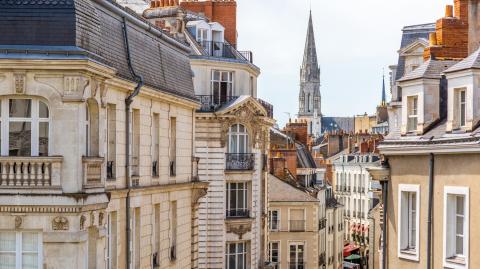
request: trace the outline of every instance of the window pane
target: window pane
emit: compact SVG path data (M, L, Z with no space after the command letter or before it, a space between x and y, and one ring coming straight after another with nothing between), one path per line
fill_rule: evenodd
M464 215L464 197L462 196L457 196L456 207L456 213L460 215Z
M235 255L231 255L227 256L229 257L228 265L228 269L235 269Z
M9 148L9 156L31 156L31 122L10 122L9 139L10 137Z
M15 263L15 258L16 260L15 253L0 253L0 269L14 269L16 268Z
M217 81L220 79L220 75L218 71L214 71L213 75L213 79Z
M464 232L463 225L464 227L463 223L464 225L463 217L459 216L457 216L456 219L456 234L459 235L463 235Z
M39 156L48 156L48 151L49 133L49 123L47 122L40 122L39 125Z
M456 254L459 255L463 255L463 237L461 237L457 236L456 239Z
M31 251L36 252L38 249L38 234L34 233L23 233L22 236L22 249L24 252L29 251Z
M30 118L31 116L31 100L29 99L10 99L9 102L10 106L9 109L10 113L10 117L21 118Z
M47 105L41 101L39 101L39 118L48 118L49 116L49 111Z
M0 235L0 250L1 252L8 251L15 251L15 245L16 237L15 233L5 232L1 232Z
M38 254L34 253L29 253L25 254L22 254L22 269L38 269Z

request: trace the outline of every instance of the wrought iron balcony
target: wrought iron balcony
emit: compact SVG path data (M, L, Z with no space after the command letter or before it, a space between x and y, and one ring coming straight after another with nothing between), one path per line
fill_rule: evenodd
M255 158L254 154L248 153L226 153L226 170L253 170L254 168L254 164Z
M290 224L289 229L290 232L304 232L305 230L305 220L290 220L289 223Z
M204 49L203 54L208 56L220 58L227 58L241 60L248 62L253 63L253 53L250 51L237 51L235 47L227 42L205 41L199 41L200 46Z
M243 209L230 209L226 211L226 217L229 218L248 218L250 217L250 213L249 210Z
M201 105L200 109L197 111L202 112L214 112L216 111L224 105L228 103L232 102L238 98L238 96L225 96L203 95L196 95L197 99L200 101Z

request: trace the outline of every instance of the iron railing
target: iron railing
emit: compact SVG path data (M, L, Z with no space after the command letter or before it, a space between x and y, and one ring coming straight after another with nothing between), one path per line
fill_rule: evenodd
M241 56L251 63L253 63L253 55L252 51L238 51Z
M114 161L108 161L107 164L107 178L108 180L112 180L115 179L114 168Z
M201 105L200 109L197 111L202 112L214 112L224 105L237 99L239 97L237 96L225 96L203 95L196 95L197 99L200 101Z
M305 220L290 220L289 223L290 224L289 229L290 232L304 232L305 230Z
M226 170L253 170L254 168L254 164L255 158L254 154L248 153L226 153Z
M226 211L226 217L229 218L249 218L250 214L249 210L243 209L230 209Z
M257 100L267 111L267 115L269 118L273 118L273 105L272 105L269 103L261 99L257 98Z
M235 46L225 42L207 41L199 41L200 46L204 49L204 55L220 58L227 58L241 60L253 63L253 53L250 51L237 51Z

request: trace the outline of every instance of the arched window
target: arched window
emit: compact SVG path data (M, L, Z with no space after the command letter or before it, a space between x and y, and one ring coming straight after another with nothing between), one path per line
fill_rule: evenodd
M307 95L307 111L310 112L311 110L311 105L310 107L311 100L311 96L309 92Z
M86 137L85 154L87 156L99 156L99 110L97 101L91 98L87 100L86 108L85 121L85 133Z
M248 134L246 129L243 125L239 124L234 124L236 125L232 125L229 129L228 140L228 152L231 153L248 153Z
M1 136L1 152L3 156L48 156L49 152L49 109L45 102L34 98L12 98L1 100L0 106Z

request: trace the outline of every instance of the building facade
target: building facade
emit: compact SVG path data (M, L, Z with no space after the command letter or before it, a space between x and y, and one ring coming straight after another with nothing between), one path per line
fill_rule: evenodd
M176 40L163 34L160 29L149 26L146 21L109 1L76 1L44 2L0 3L0 42L4 48L0 54L1 114L2 136L0 201L2 205L0 227L0 263L7 268L191 268L196 204L199 198L206 193L207 183L197 183L195 164L192 160L194 145L195 111L199 106L194 93L188 54L189 48ZM164 74L161 78L154 74Z

